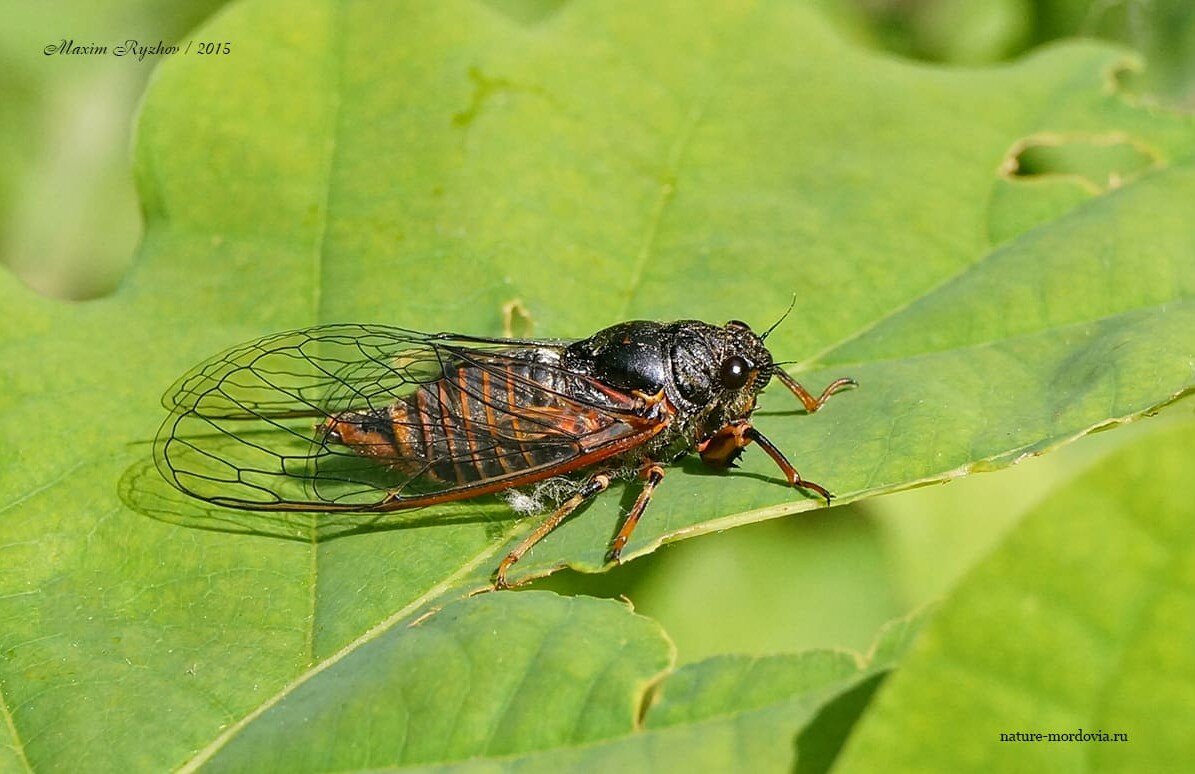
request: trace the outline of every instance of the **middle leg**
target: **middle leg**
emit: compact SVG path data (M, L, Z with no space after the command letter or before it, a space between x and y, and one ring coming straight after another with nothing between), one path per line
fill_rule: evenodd
M664 476L664 469L657 464L649 461L642 468L640 475L644 480L644 485L635 502L613 542L611 549L607 557L608 561L618 562L621 554L645 509L650 501L655 488Z

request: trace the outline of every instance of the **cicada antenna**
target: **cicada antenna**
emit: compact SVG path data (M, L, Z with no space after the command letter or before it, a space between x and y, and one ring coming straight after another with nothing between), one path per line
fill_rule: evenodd
M796 294L794 293L786 310L775 323L772 324L760 337L761 340L765 340L787 317L791 312L795 306Z

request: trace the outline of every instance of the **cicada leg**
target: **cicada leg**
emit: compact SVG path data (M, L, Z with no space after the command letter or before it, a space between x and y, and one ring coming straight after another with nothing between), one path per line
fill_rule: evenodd
M777 368L774 375L801 401L807 413L814 413L820 409L833 394L849 387L857 387L858 383L852 378L839 378L827 386L819 397L815 398L798 382L784 370Z
M744 449L751 441L743 436L745 428L750 426L746 420L740 420L729 424L712 435L698 443L697 447L701 460L708 466L716 468L726 468L737 467L736 462L742 454Z
M832 496L829 491L817 483L803 479L781 450L746 420L741 420L731 423L700 443L697 447L703 462L714 467L730 467L742 452L742 449L754 441L769 455L785 475L790 485L818 493L829 506Z
M602 492L609 486L611 474L607 472L595 474L574 494L562 504L504 558L497 568L494 578L494 588L499 590L511 587L505 576L512 565L518 562L523 555L558 526L584 502Z
M655 463L650 462L645 464L640 474L644 481L644 485L633 506L623 523L613 542L607 560L613 562L618 562L622 551L626 545L641 516L651 499L655 488L664 476L664 469Z

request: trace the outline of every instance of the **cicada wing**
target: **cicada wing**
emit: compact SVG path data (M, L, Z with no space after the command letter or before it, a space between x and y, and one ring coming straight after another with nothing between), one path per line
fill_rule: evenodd
M154 443L157 466L167 480L188 494L216 503L253 507L275 507L282 502L311 500L317 460L340 453L319 429L326 420L354 406L382 405L439 376L438 360L426 334L382 326L332 325L272 335L228 350L195 367L171 388L163 402L171 412ZM346 456L345 483L339 495L354 494L363 505L380 499L377 483L358 480L378 472Z
M163 477L185 493L219 505L259 510L364 510L417 507L544 478L598 460L604 451L644 431L644 423L599 389L587 387L548 362L529 370L526 352L551 353L561 342L517 342L426 334L386 326L332 325L275 335L230 350L198 366L178 382L164 401L171 411L155 442L155 459ZM349 445L332 429L350 419L363 429L375 425L386 442L385 453L359 441Z
M409 385L431 381L439 376L435 369L438 359L427 351L435 336L392 327L347 324L322 326L276 334L229 349L200 364L177 381L163 398L163 405L172 412L192 411L210 418L259 420L268 417L320 417L337 408L327 403L334 394L352 395L352 382L361 382L361 390L409 389ZM408 351L408 368L403 368L399 354ZM373 374L358 373L372 367ZM421 370L420 364L433 366Z
M384 325L333 324L275 334L233 347L201 363L178 380L164 395L161 403L169 411L197 410L210 417L257 419L268 417L325 416L329 409L344 409L328 404L334 397L353 405L361 396L380 398L409 392L413 385L429 384L441 376L445 363L463 353L505 353L529 348L561 350L570 341L485 338L443 333L431 334Z

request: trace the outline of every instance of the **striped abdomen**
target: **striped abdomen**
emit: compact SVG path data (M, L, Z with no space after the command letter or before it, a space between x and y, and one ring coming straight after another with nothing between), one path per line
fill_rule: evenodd
M329 436L412 477L422 476L457 484L479 481L562 462L579 454L601 439L604 430L614 431L625 426L598 411L584 409L560 396L569 394L568 374L533 362L507 361L483 367L468 365L451 369L440 379L417 389L412 395L389 406L368 411L342 413L325 423Z

